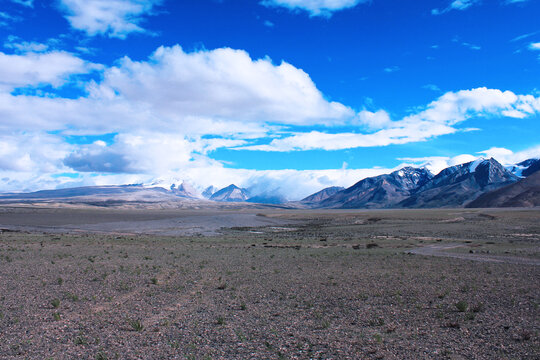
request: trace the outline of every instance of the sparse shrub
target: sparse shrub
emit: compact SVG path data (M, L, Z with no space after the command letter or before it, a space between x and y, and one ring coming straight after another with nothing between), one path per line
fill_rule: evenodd
M66 297L72 301L75 302L79 300L78 296L75 294L70 293L66 293Z
M467 303L463 301L459 301L459 302L455 304L456 307L459 312L463 312L467 311L468 308L468 304Z
M127 322L129 322L129 324L133 330L139 332L143 330L144 328L144 327L141 321L137 319L131 319Z
M158 279L155 277L151 279L151 283L155 285L159 284L158 283Z
M58 285L62 285L63 283L63 279L60 277L58 277L57 281Z
M95 359L98 360L108 360L108 357L104 354L100 352L98 354L97 352Z
M330 322L328 320L324 320L323 322L322 320L321 327L322 329L326 329L330 327Z
M54 308L58 308L60 305L60 300L58 299L53 299L50 303L53 307Z
M81 334L74 339L74 343L77 345L84 345L88 344L88 342Z
M224 325L225 323L225 319L221 316L219 317L218 318L216 322L219 325Z
M59 313L53 313L53 317L55 321L60 321L61 319L61 317Z

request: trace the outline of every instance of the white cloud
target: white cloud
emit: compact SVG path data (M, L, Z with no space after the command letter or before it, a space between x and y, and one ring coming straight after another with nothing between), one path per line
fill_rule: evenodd
M385 127L389 125L391 121L389 114L384 110L380 110L373 112L366 110L361 110L358 114L359 123L365 125L371 129L380 129Z
M34 42L26 42L22 41L24 42L8 42L4 43L4 47L8 49L12 49L16 51L18 53L24 53L33 52L37 53L44 52L48 50L49 46L45 44Z
M339 103L326 101L307 73L285 62L275 66L269 58L254 60L244 51L225 48L187 53L179 46L158 48L148 61L136 62L128 58L123 58L118 66L108 69L104 75L104 81L92 90L93 97L114 97L116 93L120 94L119 98L141 106L165 119L171 121L188 116L197 117L209 117L216 120L239 120L251 122L278 122L284 124L293 124L330 123L343 120L355 114L351 109Z
M452 157L437 156L413 158L398 158L398 160L412 163L413 166L424 166L429 169L432 173L436 174L448 167L458 165L476 160L480 157L487 158L494 158L504 166L514 165L528 159L535 158L540 158L540 146L535 146L518 152L514 152L505 148L495 147L479 152L474 155L468 154L462 154Z
M86 32L89 36L102 35L123 39L129 34L135 32L146 32L143 28L139 26L143 19L144 15L150 14L154 6L160 4L162 0L61 0L62 8L66 13L66 18L73 28Z
M400 70L401 69L397 66L392 66L390 67L386 67L384 70L384 72L389 73L395 72Z
M510 40L512 42L520 41L524 39L528 38L535 35L539 33L539 31L535 31L535 32L528 33L520 35Z
M535 97L531 95L517 95L509 91L503 91L495 89L479 88L446 93L428 105L426 109L397 121L384 121L385 128L369 134L355 133L345 133L333 134L314 131L307 133L296 133L286 137L273 140L268 144L241 147L237 149L265 151L289 151L323 149L328 150L335 150L362 147L384 146L392 144L402 144L423 141L438 136L454 133L458 131L469 131L474 129L459 129L454 126L472 117L505 116L515 118L523 118L540 112L540 97Z
M243 51L228 49L204 50L188 54L178 46L170 48L159 48L147 62L135 62L127 58L122 59L117 66L106 70L100 83L91 83L87 86L91 96L76 99L54 98L34 96L17 96L0 92L0 129L7 131L24 129L50 131L62 131L73 134L98 134L102 133L143 131L157 129L167 134L171 133L186 136L200 136L209 134L246 139L264 136L278 124L291 124L300 125L344 123L348 119L354 117L354 111L339 103L327 101L306 73L287 63L275 65L268 59L253 60ZM44 54L4 55L5 65L0 68L0 78L5 88L39 84L45 82L57 85L64 83L71 73L86 71L88 65L84 61L66 53L53 52Z
M515 152L511 150L505 148L495 147L485 150L478 152L485 157L492 157L498 160L501 164L506 165L513 165L528 159L535 158L540 158L540 146L535 146L521 151Z
M331 16L332 13L341 10L354 7L360 3L368 2L368 0L263 0L260 4L271 7L284 7L293 10L303 10L308 12L312 16Z
M480 0L453 0L446 8L442 9L433 9L431 13L434 15L438 15L446 13L453 10L465 10L476 4L480 3Z
M540 42L536 42L538 43L532 43L529 45L529 49L532 50L540 50Z
M437 92L441 92L441 90L437 85L431 84L427 84L422 87L423 88L429 90L431 90Z
M463 42L462 45L472 50L481 50L481 47L480 46L465 42Z
M57 137L49 134L30 132L18 132L20 133L4 134L0 135L0 170L3 174L6 171L37 174L50 173L63 168L62 163L63 158L69 154L73 147L63 142Z
M0 89L10 89L27 86L35 86L43 84L50 84L57 87L65 83L71 75L78 74L87 73L96 68L96 65L88 63L77 57L69 53L61 51L53 51L46 53L27 53L23 55L11 55L0 52Z

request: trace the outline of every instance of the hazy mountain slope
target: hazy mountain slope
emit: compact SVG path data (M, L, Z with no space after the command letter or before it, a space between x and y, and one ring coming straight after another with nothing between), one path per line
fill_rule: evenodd
M536 171L536 172L517 182L493 191L483 194L466 206L468 207L474 208L497 207L529 207L540 206L540 171Z
M215 193L218 189L212 185L211 185L204 190L201 195L205 198L208 199Z
M482 159L472 162L447 168L442 171L425 184L417 189L410 197L400 202L397 206L407 208L419 208L460 207L475 199L483 193L489 191L497 189L504 186L518 181L518 177L513 174L492 158L487 160Z
M328 198L333 195L345 189L344 187L339 187L335 186L333 187L328 187L313 194L301 200L300 202L305 203L317 203L327 199Z
M178 196L183 197L194 199L202 198L201 197L201 196L197 190L190 184L184 181L179 186L175 186L174 183L171 187L171 192Z
M209 199L213 201L226 202L241 202L246 201L249 197L247 190L240 188L233 184L232 184L214 193Z
M14 193L0 194L0 199L51 199L75 197L86 196L112 196L122 194L133 194L143 192L157 194L167 194L170 192L160 187L148 188L138 185L122 185L120 186L93 186L48 190L44 190L28 193Z

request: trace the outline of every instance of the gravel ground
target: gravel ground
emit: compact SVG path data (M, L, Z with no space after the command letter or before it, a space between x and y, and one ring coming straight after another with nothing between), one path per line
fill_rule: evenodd
M0 237L0 358L5 359L536 359L540 358L539 317L540 291L540 266L510 262L490 262L406 253L418 248L458 244L469 253L539 260L540 228L540 211L486 211L442 210L438 211L348 211L344 212L274 211L258 216L295 225L228 227L215 236L163 236L144 234L126 235L85 233L1 232ZM10 222L0 216L0 223Z

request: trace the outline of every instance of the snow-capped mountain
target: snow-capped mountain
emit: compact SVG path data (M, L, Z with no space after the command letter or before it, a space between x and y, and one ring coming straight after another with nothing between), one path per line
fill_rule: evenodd
M535 172L540 170L540 159L533 158L526 160L514 165L508 166L507 169L517 176L520 177L527 177Z
M429 181L415 190L412 195L399 203L397 207L414 208L455 207L461 207L472 201L485 192L491 191L512 183L516 182L519 178L510 172L494 159L479 159L475 161L450 167L443 170Z
M405 167L390 174L385 174L364 179L346 189L339 191L318 203L316 207L341 208L385 208L393 206L409 196L414 190L431 180L433 176L429 170L422 168Z

